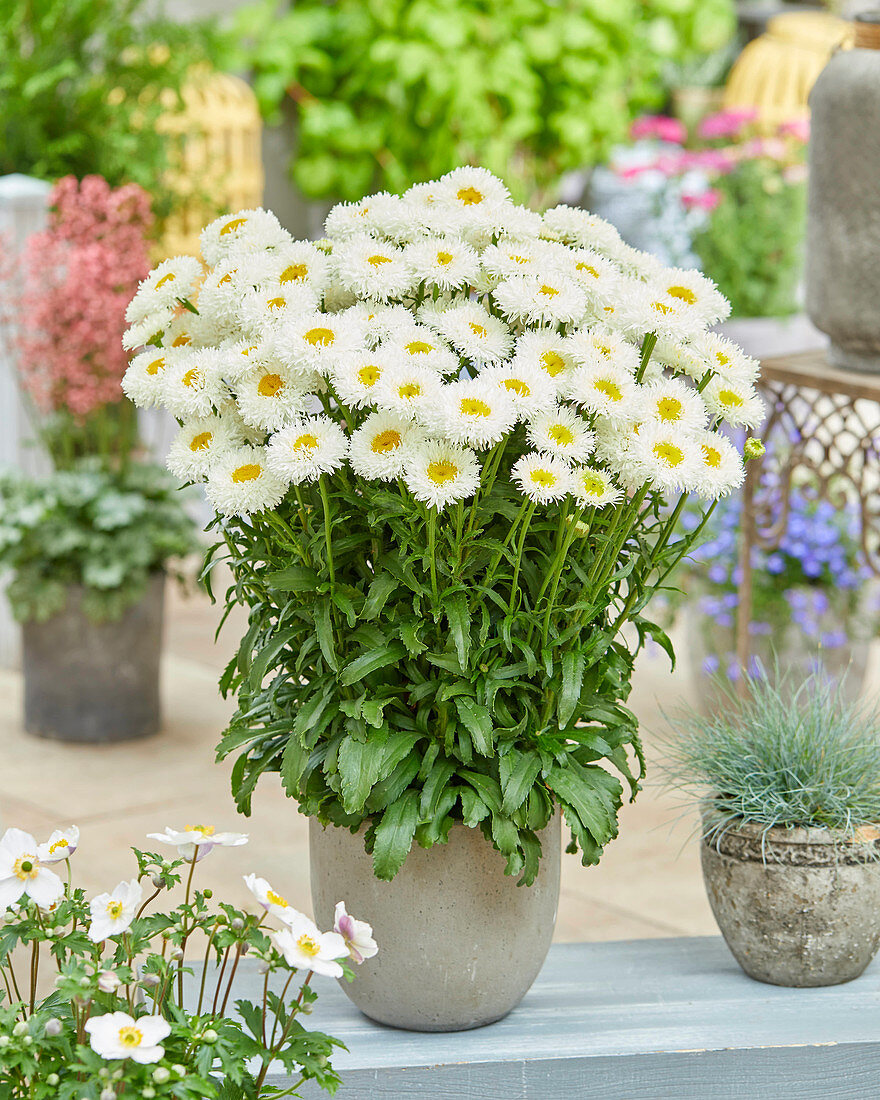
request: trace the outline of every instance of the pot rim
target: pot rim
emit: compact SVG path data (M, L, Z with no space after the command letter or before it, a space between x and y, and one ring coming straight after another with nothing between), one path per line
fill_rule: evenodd
M880 833L880 823L865 823L851 833L822 826L769 825L740 818L712 823L711 799L707 799L700 806L703 827L701 838L703 842L714 847L726 837L740 837L745 840L756 840L778 846L825 846L833 848L843 848L850 851L861 845L854 835L859 829L877 829ZM873 842L877 843L878 837L865 837L864 844L866 848Z

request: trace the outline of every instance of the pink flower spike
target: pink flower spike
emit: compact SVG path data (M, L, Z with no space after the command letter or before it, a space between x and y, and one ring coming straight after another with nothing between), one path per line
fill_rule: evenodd
M709 212L715 209L721 201L721 195L719 191L715 189L709 189L700 193L688 193L682 194L682 201L685 206L690 209L699 209Z
M805 117L792 119L782 123L778 128L778 134L783 137L791 137L798 141L805 143L808 142L810 134L810 122L809 117Z
M698 136L707 140L739 136L745 126L757 120L758 112L755 108L724 110L705 117L698 125Z
M648 115L640 117L633 122L630 129L630 135L633 140L648 138L681 145L687 140L687 132L685 126L677 119L660 115L653 116Z

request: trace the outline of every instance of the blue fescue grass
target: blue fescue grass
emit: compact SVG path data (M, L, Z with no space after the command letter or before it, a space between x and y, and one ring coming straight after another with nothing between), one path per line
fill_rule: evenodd
M861 827L880 822L880 714L877 709L847 702L841 686L819 670L798 685L785 673L772 678L748 675L743 699L723 685L711 717L687 706L673 716L679 734L666 742L665 778L668 785L701 800L705 806L704 833L714 837L741 822L773 827L823 827L851 835Z

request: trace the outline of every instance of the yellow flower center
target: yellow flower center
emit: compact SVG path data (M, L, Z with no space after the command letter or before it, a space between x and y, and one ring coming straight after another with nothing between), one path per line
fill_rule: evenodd
M547 297L551 298L556 296L560 293L559 290L551 286L545 284L541 286L539 293Z
M565 369L565 362L561 355L553 351L546 351L541 355L540 360L543 367L550 376L554 377L560 373Z
M605 489L605 485L601 478L593 474L587 474L581 475L581 484L584 491L587 495L598 497L602 495Z
M417 383L413 382L409 382L398 387L398 395L402 398L408 400L419 396L422 391L422 387Z
M405 349L412 355L428 353L433 350L433 346L428 342L420 340L415 340L405 345Z
M170 272L157 281L155 288L157 290L167 283L174 281L175 277L174 273Z
M611 347L607 345L603 344L594 345L596 349L603 357L607 359L611 357L612 351Z
M122 1046L130 1048L135 1048L140 1046L143 1040L143 1034L141 1030L133 1026L126 1026L119 1029L118 1035L119 1041Z
M241 354L245 357L249 357L251 353L256 350L256 346L251 346L241 350Z
M519 265L523 265L527 264L531 262L531 257L515 254L510 256L513 261Z
M263 397L275 397L281 392L284 387L284 381L278 374L272 373L266 373L260 380L257 387L258 394Z
M675 285L667 288L667 293L672 297L691 305L697 302L697 295L693 290L687 287L679 285Z
M460 402L460 412L466 416L474 416L487 417L491 415L491 409L488 404L480 399L474 398L463 398Z
M459 472L458 467L450 460L438 460L430 463L427 467L426 472L429 479L437 485L442 485L449 481L454 480Z
M576 264L576 270L584 272L595 278L599 278L599 272L595 267L588 263L582 261Z
M331 329L323 327L309 329L304 335L304 339L310 344L315 347L322 346L326 347L332 345L335 339L335 334Z
M684 454L683 450L674 444L668 441L656 443L652 450L656 458L667 465L674 467L680 465L684 459Z
M62 838L52 844L49 848L49 853L54 854L58 849L65 848L69 846L67 838Z
M475 322L470 322L469 327L474 335L483 338L487 335L487 329L483 326Z
M259 479L263 473L261 465L254 463L242 465L233 471L231 478L232 482L238 484Z
M318 439L313 433L304 433L296 438L293 444L293 448L294 452L311 451L318 447Z
M657 312L664 316L672 312L673 312L673 307L667 304L658 301L652 302L652 308Z
M172 347L179 347L188 345L191 341L191 337L187 333L183 333L172 341Z
M599 378L594 381L593 388L609 400L617 403L623 399L623 395L619 386L614 382L608 379Z
M445 266L451 263L453 259L453 255L447 251L442 250L437 252L436 257L438 264Z
M457 197L464 205L468 206L478 204L484 200L484 195L476 188L472 186L468 186L460 189L457 193Z
M19 880L24 881L29 878L32 879L36 877L39 871L40 865L39 861L35 855L29 854L25 854L18 858L13 865L13 873Z
M224 285L232 282L232 273L227 273L218 280L218 285Z
M730 357L725 353L721 351L717 351L715 355L716 360L721 366L725 366L729 365L730 361Z
M156 376L159 372L165 368L165 359L160 357L150 362L146 367L146 373L151 376Z
M301 951L309 957L314 958L319 954L320 948L319 944L311 937L307 934L303 934L298 938L297 943Z
M391 263L392 259L389 257L379 254L375 254L367 258L367 262L375 268L377 268L384 264Z
M281 284L302 280L306 278L308 274L308 266L304 263L292 264L285 268L281 274L279 280Z
M245 217L240 217L231 220L222 227L219 235L224 236L234 232L246 224L247 220Z
M531 471L529 476L531 481L537 485L546 488L555 486L558 478L551 470L538 468Z
M284 308L287 303L286 299L282 296L277 296L267 300L267 305L270 310L275 310Z
M666 397L660 399L657 404L657 412L660 419L664 421L671 422L679 420L682 413L683 407L682 403L679 399L672 397Z
M182 379L182 384L188 388L198 388L201 382L201 376L198 368L194 367L186 371Z
M283 897L271 890L267 890L267 898L272 904L284 908L289 908L289 902Z
M107 904L106 909L107 914L114 920L118 920L123 915L123 905L121 901L117 900L112 900Z
M357 374L358 380L363 386L368 388L373 386L378 382L381 375L380 367L374 365L367 365L359 369Z
M371 446L371 450L375 453L388 453L396 449L401 444L401 437L399 432L393 429L386 429L375 436L372 441Z
M720 391L718 395L719 401L725 406L737 408L741 407L744 403L743 398L735 392L728 389Z
M185 831L190 832L197 832L204 836L212 836L215 832L215 826L209 826L197 824L193 825L185 825Z
M521 397L526 397L530 395L531 391L529 386L523 380L512 378L503 380L503 385L508 391L512 391Z
M548 429L548 434L559 446L571 446L575 440L575 436L569 427L563 424L554 424Z
M719 449L708 445L703 445L702 449L704 458L704 462L707 467L714 468L720 467L721 463L721 453Z
M213 433L209 431L205 431L195 435L192 439L190 445L190 450L194 452L205 449L210 445L213 437Z

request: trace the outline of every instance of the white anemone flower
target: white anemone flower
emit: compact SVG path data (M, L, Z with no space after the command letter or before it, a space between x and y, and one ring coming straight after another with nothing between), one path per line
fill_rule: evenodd
M201 250L206 263L212 267L225 258L234 250L239 253L252 252L257 253L266 250L276 250L291 243L291 235L282 228L275 215L268 211L259 208L239 211L216 219L203 229L200 235Z
M148 834L148 838L177 847L178 853L182 858L189 860L196 856L198 861L210 852L214 846L235 847L248 843L249 835L225 831L218 832L215 826L198 824L184 826L183 831L166 827L163 833Z
M165 365L163 387L163 403L171 413L181 419L205 416L223 405L229 399L229 391L223 378L223 371L226 355L217 349L200 349L192 351L181 352Z
M411 271L414 283L423 283L429 287L437 287L444 291L454 290L475 284L480 276L480 257L477 251L458 237L444 235L424 238L410 243L405 250L405 257Z
M381 410L396 413L401 416L418 417L426 408L435 404L443 385L440 376L428 367L405 363L395 363L386 370L377 384L376 403Z
M640 364L640 353L638 348L618 334L603 326L598 326L588 329L578 329L567 337L566 349L571 360L578 366L596 366L600 367L611 364L634 376Z
M236 396L239 412L245 425L268 432L275 432L307 412L312 398L312 390L304 384L300 372L295 372L276 361L259 367L236 383Z
M731 426L755 429L762 424L766 415L765 403L754 387L750 383L716 376L711 379L702 392L703 399L711 415L719 417Z
M55 872L44 866L39 854L39 846L32 835L16 828L8 828L0 840L0 912L4 912L25 896L31 899L42 909L52 908L63 896L65 887Z
M267 460L269 468L276 476L292 484L315 481L321 476L340 468L344 463L348 452L349 440L342 428L326 415L320 414L299 418L271 437L267 446Z
M335 314L316 312L307 314L283 325L276 334L276 350L293 367L326 373L346 355L363 349L365 337L364 329L355 317L346 311Z
M140 282L136 293L126 309L125 318L130 324L143 321L156 310L174 309L184 299L189 299L193 293L198 279L202 273L202 267L198 260L191 256L178 256L163 261L145 279Z
M585 461L594 450L594 436L581 416L572 408L562 405L555 408L532 419L527 428L527 438L534 448L541 453L555 454L571 463L579 463Z
M271 935L275 945L289 966L296 969L307 970L329 977L342 977L343 970L338 960L349 957L349 949L342 936L336 932L322 933L308 917L300 914L297 920L292 920L286 928Z
M460 359L439 336L425 325L413 324L405 328L402 327L389 336L381 345L382 349L396 354L398 361L404 363L410 362L430 369L442 375L447 375L457 372L460 366Z
M493 298L507 318L534 324L560 325L578 322L583 316L587 306L586 295L573 279L554 272L546 272L536 275L517 275L504 280L494 289Z
M236 419L223 415L197 418L184 422L168 450L166 465L169 471L182 480L187 481L204 480L219 455L234 447L241 446L245 441L242 427Z
M433 432L452 442L481 449L500 442L518 420L518 412L507 391L481 376L475 378L457 381L444 386L438 394L435 402L429 404L420 416L420 420Z
M486 368L479 374L479 378L503 389L509 397L520 420L527 420L548 412L556 406L557 386L544 370L523 360L515 358L512 362L493 365Z
M152 1064L161 1060L165 1052L161 1042L170 1035L171 1025L161 1016L145 1015L135 1018L121 1011L90 1017L85 1026L92 1050L106 1060L129 1059L140 1064Z
M619 502L622 497L622 491L614 482L611 476L607 471L591 466L584 466L573 470L571 478L571 494L581 506L598 508Z
M675 427L671 428L656 424L645 424L640 427L637 435L632 439L629 455L634 472L644 480L650 480L660 491L683 491L695 484L701 463L700 447L694 437Z
M425 441L423 433L413 422L394 413L376 412L369 415L362 424L351 436L349 452L349 462L354 472L369 480L390 481L402 476L408 449Z
M612 363L602 365L582 366L574 369L567 378L567 396L578 405L593 413L619 420L630 419L637 407L639 389L629 371Z
M571 472L569 466L559 456L547 454L527 453L515 462L511 469L511 479L528 499L536 504L548 504L561 500L568 495L571 485Z
M50 863L63 861L70 858L78 848L80 834L77 826L70 826L66 829L54 830L46 843L39 845L38 850L38 857L41 863Z
M715 432L700 433L697 440L700 450L701 458L694 481L693 487L699 495L707 499L716 499L726 495L741 485L745 476L743 460L741 456L728 438Z
M267 880L252 874L244 876L245 884L261 906L270 914L287 923L304 916L298 911L292 907L286 898L274 891Z
M516 348L512 363L515 368L526 367L535 367L552 381L554 396L558 391L573 363L569 350L568 338L561 335L551 328L540 328L522 333L516 340Z
M122 379L121 385L124 393L138 408L150 408L162 405L164 398L163 389L166 366L179 353L170 349L151 347L133 358Z
M404 482L416 499L439 511L451 503L472 497L479 487L481 467L477 455L470 449L440 440L429 440L410 449L406 458L404 473Z
M698 392L678 379L663 378L643 386L640 391L641 408L638 418L668 426L677 426L689 432L704 428L707 422L708 414L704 401Z
M445 309L428 309L423 312L421 319L449 340L458 351L475 364L488 364L505 360L509 357L513 344L513 336L507 325L477 302L464 302Z
M373 936L373 929L369 923L354 918L347 913L345 902L339 901L335 908L334 931L342 937L348 949L351 960L357 964L363 963L367 959L374 957L378 952L378 946Z
M285 496L289 483L269 469L265 447L246 445L223 452L209 470L205 493L213 507L223 515L247 515L277 506Z
M334 247L332 261L335 278L342 287L349 290L362 299L372 299L382 302L401 297L415 286L416 280L404 251L391 243L364 234L351 236L340 242Z
M564 205L560 205L545 212L542 218L543 226L542 232L548 239L562 241L567 244L583 248L589 248L603 254L611 253L622 243L619 233L615 227L600 217L585 210Z
M90 901L90 910L91 922L87 932L88 938L95 943L99 943L113 936L119 935L129 930L142 901L143 894L142 885L135 879L120 882L111 893L105 893L97 896Z

